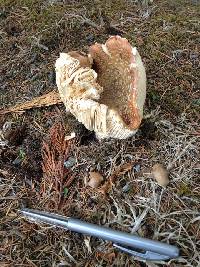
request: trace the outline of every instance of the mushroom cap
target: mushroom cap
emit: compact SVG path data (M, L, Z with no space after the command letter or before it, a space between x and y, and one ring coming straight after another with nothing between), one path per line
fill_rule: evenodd
M119 36L113 36L108 39L105 44L95 44L90 47L89 54L85 56L81 55L76 52L65 53L61 53L56 62L56 81L61 98L67 108L78 120L84 124L87 129L94 130L99 138L107 138L111 137L121 139L129 137L135 134L141 122L143 114L143 107L146 96L146 76L144 67L140 56L136 48L133 48L126 39Z

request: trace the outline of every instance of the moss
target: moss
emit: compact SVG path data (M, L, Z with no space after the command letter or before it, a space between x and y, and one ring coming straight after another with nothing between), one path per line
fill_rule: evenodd
M160 100L160 96L158 92L154 90L151 90L151 91L147 93L147 97L149 98L151 102L155 102L159 100Z
M126 9L128 4L127 1L123 0L113 1L101 0L103 1L95 1L95 2L97 9L102 8L100 9L104 10L105 14L112 17L116 15L118 13L116 12L121 12Z
M185 183L181 182L183 183L180 183L177 194L180 196L190 196L194 195L189 185Z

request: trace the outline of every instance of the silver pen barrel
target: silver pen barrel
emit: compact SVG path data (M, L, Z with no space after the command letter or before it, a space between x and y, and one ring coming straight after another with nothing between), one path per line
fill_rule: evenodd
M123 245L129 247L139 249L145 251L151 251L160 254L168 256L171 258L177 258L179 255L179 249L175 246L166 244L166 243L161 242L148 239L127 233L115 230L105 227L100 226L82 221L77 219L69 218L68 221L68 228L69 230L84 234L89 235L100 238L106 240L112 241L114 243Z
M20 213L31 220L37 222L41 222L49 224L53 226L54 226L66 229L68 230L68 217L65 217L61 215L56 214L52 214L48 212L38 211L40 210L34 210L25 208L20 210Z
M159 254L168 256L170 258L177 258L179 255L179 250L176 246L170 245L165 243L144 238L134 235L109 228L82 221L82 220L72 218L40 211L27 209L22 209L21 212L23 215L33 220L42 222L62 228L83 234L93 236L102 239L110 241L116 244L137 249L144 251L150 251Z

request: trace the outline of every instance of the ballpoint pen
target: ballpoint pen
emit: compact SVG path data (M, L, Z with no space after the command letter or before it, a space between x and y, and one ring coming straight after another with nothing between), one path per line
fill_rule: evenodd
M25 209L20 210L21 214L26 217L37 222L41 222L72 231L83 234L92 236L97 237L101 239L111 241L115 247L122 251L144 260L152 260L156 261L167 260L179 257L179 250L176 246L170 245L165 243L144 238L131 234L111 229L111 228L100 226L77 219L72 218L50 213L37 210Z

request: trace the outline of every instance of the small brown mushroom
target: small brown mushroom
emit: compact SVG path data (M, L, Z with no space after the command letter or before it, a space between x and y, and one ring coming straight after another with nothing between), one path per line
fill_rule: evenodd
M152 167L152 173L154 178L160 186L166 187L169 183L169 175L167 170L163 165L163 164L158 163L156 164Z
M90 179L90 181L89 179L88 185L93 188L97 188L101 183L103 180L103 176L98 172L91 172L89 173Z

